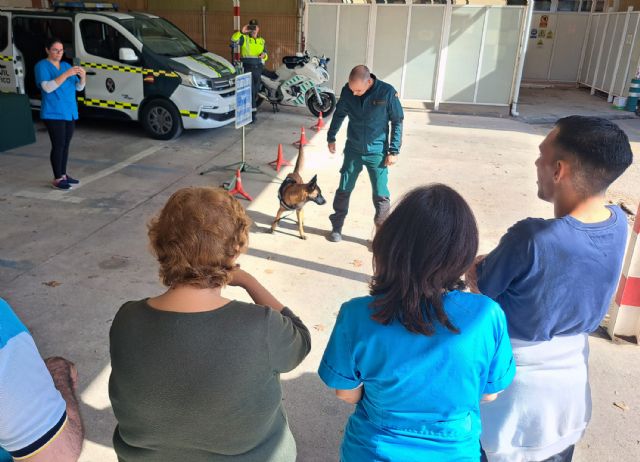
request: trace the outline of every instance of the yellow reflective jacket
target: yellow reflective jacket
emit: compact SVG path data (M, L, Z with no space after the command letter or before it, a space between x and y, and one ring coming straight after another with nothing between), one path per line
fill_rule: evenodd
M263 62L267 60L268 56L266 51L264 38L260 37L254 38L248 34L244 34L240 31L236 31L231 38L232 43L239 42L241 49L241 58L258 58L263 52L265 55Z

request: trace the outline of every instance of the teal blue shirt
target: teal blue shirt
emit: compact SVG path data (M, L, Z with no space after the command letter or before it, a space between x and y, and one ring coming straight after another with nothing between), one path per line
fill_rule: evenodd
M42 90L42 103L40 115L40 119L57 120L65 120L69 121L78 119L78 112L76 98L76 84L80 81L76 75L68 78L55 90L49 93ZM35 69L36 84L40 89L42 82L53 80L72 67L68 62L61 61L59 70L49 60L43 59L36 64Z
M394 87L372 76L374 82L373 86L362 96L355 96L349 88L347 83L343 88L332 119L326 140L330 143L336 142L336 135L346 116L349 118L345 151L360 155L375 154L399 153L402 140L402 127L404 115L397 93Z
M481 395L501 391L511 383L516 372L504 314L498 304L484 296L454 291L444 296L444 307L454 325L461 330L457 335L438 324L433 336L411 333L397 321L385 326L371 319L373 297L355 298L342 306L319 368L319 376L330 388L351 389L364 386L363 396L347 424L341 449L341 461L348 462L383 460L402 461L435 461L442 462L479 461L481 424L479 413Z

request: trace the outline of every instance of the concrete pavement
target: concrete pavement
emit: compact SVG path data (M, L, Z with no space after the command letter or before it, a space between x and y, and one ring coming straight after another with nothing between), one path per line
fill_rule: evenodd
M40 127L36 144L0 154L0 218L0 295L9 301L33 333L43 356L62 355L76 361L80 374L80 397L88 434L82 462L115 462L111 444L114 421L107 394L109 368L108 329L116 311L124 301L151 296L162 290L146 239L146 223L177 188L193 185L218 185L232 177L231 171L214 171L202 177L198 173L206 168L230 164L240 157L240 134L230 127L204 132L186 132L178 141L162 142L146 139L137 125L109 122L81 121L73 141L69 173L83 180L81 187L65 194L49 189L48 136ZM366 246L373 232L371 194L366 173L360 178L340 245L326 241L330 206L338 181L341 156L327 154L324 132L316 136L307 128L315 122L307 113L286 109L277 114L262 111L259 122L247 130L248 162L274 174L266 163L276 158L277 144L283 142L287 159L293 160L297 150L291 145L303 124L312 143L306 150L305 180L316 174L328 205L307 205L305 219L308 241L298 240L295 223L286 220L276 234L265 233L277 209L278 182L267 175L243 174L244 186L256 200L246 204L253 221L249 252L240 262L303 318L313 334L313 351L297 370L283 377L285 404L298 445L300 462L336 461L343 427L352 407L337 401L314 374L342 301L366 293L372 258ZM551 217L551 207L537 199L534 166L538 146L549 127L505 119L437 114L407 111L404 144L399 164L390 171L390 187L395 197L415 186L430 182L443 182L457 189L471 203L481 230L481 252L490 251L511 223L527 216ZM591 371L594 406L593 421L575 456L576 462L640 461L640 395L634 385L640 380L640 348L632 345L616 345L605 339L591 337ZM611 188L611 200L623 200L634 211L640 201L640 168L638 162ZM640 120L624 120L619 122L634 141L634 153L640 153ZM228 289L228 296L249 299L238 289ZM344 129L337 142L341 147L344 141ZM627 411L613 405L624 401Z

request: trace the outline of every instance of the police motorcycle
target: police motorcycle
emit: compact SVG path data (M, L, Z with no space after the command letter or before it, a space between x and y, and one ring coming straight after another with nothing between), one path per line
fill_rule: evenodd
M283 56L283 63L275 72L268 70L263 70L261 80L261 89L259 90L257 103L258 107L264 100L272 104L274 112L278 112L278 105L283 105L301 107L306 105L312 114L317 117L322 112L323 116L331 115L336 105L336 98L333 90L322 85L329 80L327 65L330 59L324 56L312 58L306 50L304 53L298 53L294 56Z

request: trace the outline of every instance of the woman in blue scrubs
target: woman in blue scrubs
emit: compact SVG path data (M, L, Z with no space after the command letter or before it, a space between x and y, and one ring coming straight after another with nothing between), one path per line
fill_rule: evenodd
M64 52L63 44L59 39L51 38L46 43L47 58L38 62L35 67L36 84L42 90L42 102L40 116L47 128L52 145L50 157L54 178L52 184L55 189L66 190L71 189L71 185L80 183L79 181L69 176L66 170L70 143L74 129L74 121L78 119L78 112L76 98L76 92L84 89L86 81L86 74L83 68L79 66L72 66L68 63L61 60Z
M357 406L348 421L341 447L341 462L479 461L481 424L479 409L481 401L492 400L511 383L516 372L504 315L499 305L487 297L464 292L461 277L473 262L478 246L478 231L472 211L463 198L451 188L437 184L415 189L407 194L381 226L373 241L374 274L370 287L371 295L353 299L342 305L319 368L319 376L343 400Z

